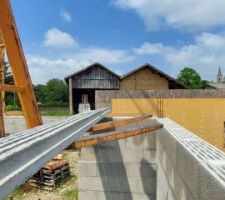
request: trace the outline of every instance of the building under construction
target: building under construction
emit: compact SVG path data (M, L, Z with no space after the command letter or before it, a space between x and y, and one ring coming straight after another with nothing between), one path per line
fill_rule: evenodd
M88 103L90 107L89 111L78 114L47 124L43 124L36 102L28 69L9 0L0 0L1 60L3 53L7 54L16 85L9 85L1 84L0 88L2 92L14 91L18 93L26 124L27 129L4 137L3 115L1 111L0 168L0 200L4 199L19 186L39 171L49 161L55 156L67 148L80 150L80 155L78 163L78 180L79 200L169 200L225 200L225 155L224 150L225 90L186 90L172 78L149 65L143 66L121 77L99 64L92 65L66 78L69 85L71 110L73 113L79 111L79 105Z

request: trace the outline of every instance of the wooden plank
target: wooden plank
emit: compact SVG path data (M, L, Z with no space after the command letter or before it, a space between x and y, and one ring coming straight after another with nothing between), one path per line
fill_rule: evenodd
M51 161L46 164L43 168L44 169L51 170L51 171L55 170L59 168L61 168L66 165L69 165L68 161L64 160L59 160L55 161Z
M14 85L1 84L0 87L0 91L5 91L14 92L23 91L24 89L20 87L18 87Z
M95 132L93 133L97 132L111 129L121 126L124 126L130 124L138 122L148 118L152 117L152 115L144 115L142 116L136 117L128 119L116 121L103 123L94 125L89 131L90 132Z
M155 131L162 128L164 126L161 124L157 124L159 125L148 126L150 125L141 128L130 130L129 130L122 132L114 132L99 134L89 136L85 136L81 138L70 146L70 148L75 149L83 148L84 147L93 146L99 144L116 140L123 139L130 137L136 136L144 133L151 132Z

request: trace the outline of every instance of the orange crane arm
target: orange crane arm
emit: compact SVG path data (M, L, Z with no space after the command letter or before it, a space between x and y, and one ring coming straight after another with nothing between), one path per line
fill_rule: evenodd
M5 48L9 61L14 79L16 89L17 88L23 88L23 90L18 90L18 94L26 122L28 129L42 124L42 120L39 112L34 94L32 87L32 84L25 57L24 54L21 42L20 41L19 36L16 25L11 6L9 0L0 0L0 29L3 39Z

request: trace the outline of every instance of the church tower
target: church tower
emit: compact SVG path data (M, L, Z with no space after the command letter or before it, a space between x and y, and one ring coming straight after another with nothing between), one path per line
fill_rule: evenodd
M222 74L220 66L219 67L217 77L217 83L222 83L223 81L223 74Z

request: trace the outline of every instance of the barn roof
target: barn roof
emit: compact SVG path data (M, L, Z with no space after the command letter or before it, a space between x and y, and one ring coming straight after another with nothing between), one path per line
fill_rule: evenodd
M225 84L223 83L207 83L207 86L209 86L215 89L225 89Z
M119 80L120 78L121 77L114 72L109 69L100 63L96 62L97 63L94 63L88 66L83 68L76 72L66 77L65 76L65 80L68 81L69 78L74 76L77 75L78 75L83 72L93 67L98 66L102 68L115 76L118 77Z
M177 80L172 77L168 75L152 65L148 63L147 63L143 65L142 65L127 73L122 76L121 75L121 79L123 79L128 76L134 73L135 73L140 70L144 68L148 68L149 69L160 76L161 76L167 79L171 85L179 88L185 88L183 89L187 88L187 87L180 83L176 81Z

